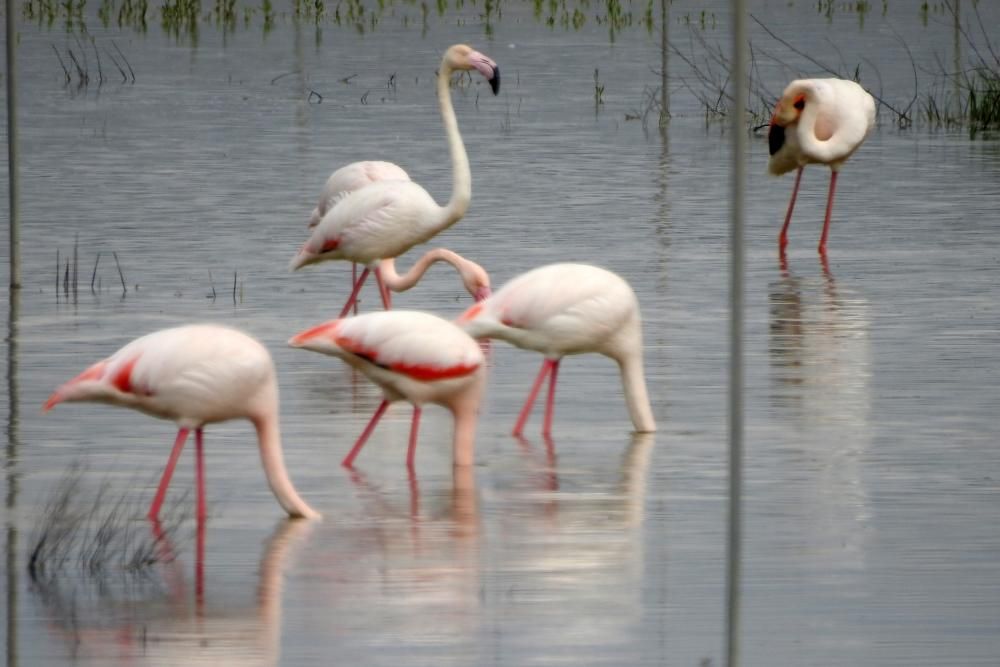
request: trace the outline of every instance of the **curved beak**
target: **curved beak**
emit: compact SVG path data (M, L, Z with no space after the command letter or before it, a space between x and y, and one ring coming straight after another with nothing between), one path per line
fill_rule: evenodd
M772 157L781 149L785 142L785 128L772 120L770 125L768 135L769 153Z
M500 74L498 67L494 66L493 69L493 76L487 80L490 85L494 96L498 94L500 87L500 83L501 79Z
M488 286L482 286L476 289L473 295L474 299L477 303L483 301L491 296L491 288Z

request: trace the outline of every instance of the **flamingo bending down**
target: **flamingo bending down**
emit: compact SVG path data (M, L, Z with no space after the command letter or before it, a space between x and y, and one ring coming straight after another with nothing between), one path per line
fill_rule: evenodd
M858 84L852 81L833 78L798 80L791 82L786 88L776 106L770 124L768 137L770 157L768 167L770 174L781 175L797 167L796 179L783 226L779 236L779 250L782 255L787 245L787 234L804 166L811 163L826 164L832 169L823 230L818 248L820 254L825 255L835 187L838 173L842 165L863 142L874 126L876 109L874 98Z
M450 151L453 170L453 187L451 197L445 206L439 206L425 189L410 180L378 180L344 195L324 216L290 264L293 271L310 264L331 260L349 260L365 266L341 315L346 315L370 270L379 260L397 257L416 245L423 243L460 220L467 210L471 197L471 174L467 155L459 131L450 95L450 79L453 72L459 70L478 70L487 80L495 94L499 88L499 70L493 60L465 45L454 45L445 52L437 76L437 93Z
M357 161L339 168L330 175L323 188L318 202L311 212L308 228L313 229L331 208L347 194L376 181L387 180L398 180L407 181L411 180L407 172L394 163L383 161ZM352 289L357 280L357 265L352 262ZM356 314L357 306L355 302L354 307Z
M504 340L518 347L539 352L546 357L512 433L520 436L543 380L550 374L549 388L542 433L548 436L551 432L555 386L559 366L562 356L594 352L605 355L617 362L620 368L625 398L632 422L637 432L656 431L643 372L641 320L637 298L628 283L616 274L598 267L582 264L560 263L536 268L513 279L484 301L469 308L456 322L475 338L486 337Z
M328 321L301 332L289 339L289 345L338 357L360 371L383 390L384 399L355 445L342 462L348 469L391 402L406 400L414 406L406 465L412 469L422 404L438 404L451 411L454 418L453 455L455 465L472 465L474 458L474 441L478 409L485 381L485 358L476 341L451 322L427 313L411 311L383 311Z
M107 403L136 409L152 416L174 421L180 426L175 443L148 515L152 520L157 518L178 458L190 431L196 430L197 519L202 522L206 515L205 500L202 428L207 424L241 418L250 420L257 431L261 461L270 487L279 503L290 516L311 518L320 516L297 493L287 473L283 459L278 413L278 392L274 363L262 343L239 331L218 325L188 325L154 332L135 340L56 389L42 408L46 412L59 403L81 401Z
M481 301L491 295L490 277L482 266L450 250L443 248L435 248L422 255L407 272L400 276L395 267L395 258L385 259L379 263L379 274L384 288L382 297L385 307L390 308L391 298L389 291L398 292L406 291L416 285L433 263L444 262L451 264L459 274L464 286L477 302Z

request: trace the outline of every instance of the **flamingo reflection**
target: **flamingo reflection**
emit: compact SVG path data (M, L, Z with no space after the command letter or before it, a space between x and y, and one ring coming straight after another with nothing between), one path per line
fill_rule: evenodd
M216 605L207 610L203 597L203 563L196 564L197 580L194 605L185 582L180 561L175 558L162 565L165 591L154 586L135 587L127 600L116 599L92 609L80 610L77 596L41 595L54 635L64 641L76 664L180 665L243 666L273 666L279 661L283 600L283 579L288 563L301 545L307 541L315 525L311 522L283 520L266 543L258 568L247 562L248 572L259 570L253 604L248 606ZM152 530L162 557L176 556L176 549L162 527L154 523ZM204 559L203 541L196 559Z

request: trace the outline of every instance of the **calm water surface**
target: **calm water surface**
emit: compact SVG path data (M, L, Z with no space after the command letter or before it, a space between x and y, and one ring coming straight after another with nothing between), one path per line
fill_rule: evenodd
M88 24L98 46L119 45L136 71L135 85L66 86L51 46L78 48L62 29L23 24L20 33L24 286L14 312L4 303L8 418L5 457L5 640L7 664L691 665L721 665L724 561L728 146L722 125L704 121L690 68L671 54L671 122L664 133L635 119L660 81L660 35L634 24L610 41L608 27L589 20L578 32L536 22L531 5L511 4L486 36L480 9L470 4L420 25L419 9L405 4L386 13L375 31L295 22L284 7L267 35L258 18L228 34L203 23L197 39L166 36L154 19L147 34ZM996 442L1000 329L1000 143L994 138L898 127L883 108L879 128L842 172L826 268L815 255L829 175L823 168L806 170L786 265L776 258L776 237L792 180L766 177L767 146L761 135L751 142L747 230L747 443L744 662L749 665L996 665L1000 651L1000 452ZM497 344L472 473L453 479L449 463L450 421L440 409L426 411L415 477L403 466L410 409L394 406L349 474L338 463L381 399L377 390L335 360L287 349L289 334L334 315L347 293L347 267L327 264L292 275L286 271L324 178L333 168L357 159L392 159L444 201L451 173L434 98L433 77L443 47L469 41L501 63L504 90L494 99L480 81L452 92L473 170L473 204L465 220L434 240L482 263L498 285L528 268L560 259L600 263L631 281L643 307L647 373L659 432L632 437L614 365L602 358L572 358L563 365L552 443L543 441L535 418L521 442L508 433L539 362L537 356ZM55 386L132 338L157 328L197 320L221 321L252 331L270 347L279 369L286 459L296 486L326 517L314 524L285 522L263 481L249 424L219 424L206 432L210 515L201 577L187 522L178 533L175 561L136 579L116 574L111 588L71 575L46 594L31 583L26 566L45 503L71 464L83 465L82 485L133 491L147 503L174 433L171 425L103 406L70 405L43 417L38 408ZM895 106L912 98L912 66L895 34L910 44L921 73L955 57L949 16L891 3L886 15L838 12L829 20L808 3L756 2L754 15L791 42L848 71L863 57L862 77ZM454 275L439 266L396 305L454 316L469 304ZM822 73L754 27L759 81L776 93L793 75ZM685 54L699 49L684 16L697 23L703 4L672 4L669 35ZM56 290L56 251L65 260L78 234L81 290L76 298ZM725 2L708 6L707 42L727 45ZM171 490L180 503L193 478L187 454ZM117 252L129 289L123 299L111 251ZM986 26L998 25L997 7L979 2ZM605 91L595 110L594 71ZM98 251L97 292L88 287Z

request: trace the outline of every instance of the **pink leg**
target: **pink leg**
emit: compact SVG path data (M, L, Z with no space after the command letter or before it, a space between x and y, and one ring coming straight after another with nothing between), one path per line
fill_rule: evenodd
M799 187L802 174L804 167L800 166L797 171L795 182L782 229L779 236L779 252L783 255L788 242L787 237L787 232L791 219Z
M818 249L819 254L825 257L826 253L826 248L828 233L831 217L834 194L837 177L839 172L835 171L831 171L831 176L824 225Z
M552 367L553 361L545 358L538 375L530 391L527 399L520 413L512 435L519 436L523 433L523 428L539 392L542 383Z
M554 409L554 398L560 359L551 361L551 371L549 379L549 386L544 417L542 435L549 436L551 432L551 428Z
M357 263L352 261L352 290L357 281ZM353 305L353 314L357 315L358 309L357 302L355 301Z
M417 406L414 406L407 456L407 468L412 471L415 457L415 450L417 442L417 438L421 413L421 408Z
M387 286L383 282L379 268L375 268L374 272L383 304L385 310L391 310L391 293Z
M369 273L369 269L366 267L362 272L358 280L354 285L352 292L347 302L343 308L339 316L341 318L345 317L350 310L352 306L356 303L357 297L363 284Z
M171 453L161 478L157 492L151 505L147 517L157 521L159 512L164 501L166 493L178 459L188 436L190 429L185 428L181 428L178 432L173 449Z
M196 504L196 517L199 522L204 522L207 515L206 506L205 481L204 468L203 441L203 433L201 428L197 428L195 433L196 451L196 491L197 495Z
M387 408L389 404L387 400L383 400L352 449L342 462L342 467L351 468L354 460L373 431L375 427Z

